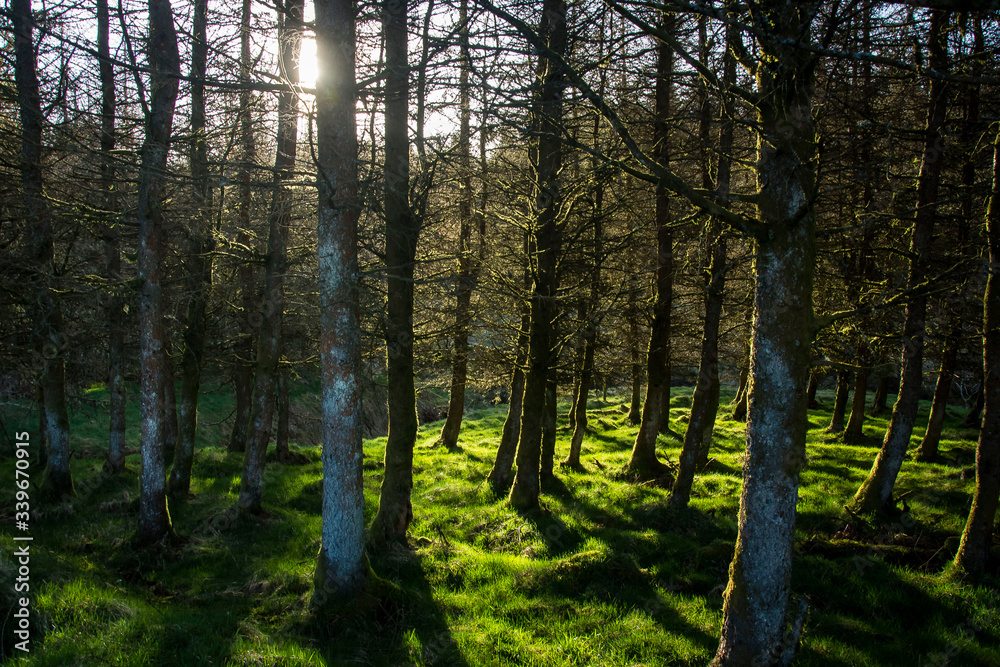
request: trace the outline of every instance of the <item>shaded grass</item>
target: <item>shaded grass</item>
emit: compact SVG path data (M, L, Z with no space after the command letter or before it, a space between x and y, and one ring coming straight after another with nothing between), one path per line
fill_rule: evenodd
M321 469L313 442L292 444L311 461L303 466L268 465L265 481L265 513L256 519L237 519L231 509L237 499L241 458L223 449L230 398L220 391L203 400L204 438L196 455L191 499L169 504L175 528L185 539L154 553L134 551L124 539L136 528L138 456L129 456L129 472L107 480L99 473L106 432L99 408L74 413L72 470L83 492L75 499L42 507L33 522L32 588L38 616L31 651L13 664L218 665L705 665L714 653L721 620L722 594L735 541L744 444L744 424L719 419L709 467L696 478L690 508L673 512L664 506L666 490L615 481L606 474L626 463L635 434L618 397L593 402L580 470L557 469L557 478L543 486L542 511L520 516L492 494L485 482L505 416L505 406L469 412L456 451L432 447L441 423L421 426L414 462L414 513L410 545L371 555L375 572L399 585L402 595L318 629L307 612L320 531ZM809 598L811 607L798 665L888 665L931 664L1000 665L1000 621L995 574L981 587L961 586L938 576L948 551L925 561L927 549L942 547L962 529L973 484L959 475L974 457L973 435L947 420L941 464L905 463L897 487L907 495L911 518L867 542L845 537L843 507L868 472L887 419L867 420L868 440L851 446L822 431L831 415L822 409L811 412L807 464L802 474L793 591ZM375 515L385 438L365 442L365 520ZM12 466L6 458L0 476L4 535L11 534ZM674 390L674 431L683 431L691 390ZM662 459L675 461L681 444L668 434L657 441ZM302 386L292 397L312 406L316 387ZM8 426L28 427L28 415L4 415ZM570 433L560 429L556 457L564 457ZM5 581L13 565L6 550L0 560ZM568 403L559 406L562 427ZM9 607L7 585L0 600Z

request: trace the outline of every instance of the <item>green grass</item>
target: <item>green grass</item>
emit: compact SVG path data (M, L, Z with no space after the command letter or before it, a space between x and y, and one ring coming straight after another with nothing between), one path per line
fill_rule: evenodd
M158 552L136 551L126 539L136 530L138 454L128 456L129 469L121 478L103 479L100 469L107 429L101 388L91 390L73 412L72 467L79 497L57 504L33 502L31 580L35 610L31 653L12 660L17 665L648 665L705 665L714 653L721 621L722 596L736 533L743 448L743 424L719 419L713 449L714 463L695 480L691 509L675 513L664 508L665 489L614 481L608 474L626 462L635 433L618 398L590 402L592 432L584 441L584 471L558 470L558 478L544 487L542 513L520 516L489 492L486 480L507 406L470 412L466 417L458 452L430 448L442 424L422 426L415 455L411 547L372 555L373 569L403 591L320 629L309 620L308 605L320 532L320 467L316 442L292 443L311 462L301 466L270 465L266 477L265 514L256 520L237 520L231 510L236 500L242 458L223 449L231 401L224 391L210 391L202 401L202 441L196 456L192 499L169 505L175 529L185 539ZM996 572L980 587L962 586L941 576L966 515L974 482L961 479L961 470L974 464L975 432L958 429L958 413L946 422L942 464L905 463L896 488L907 492L911 512L896 525L865 536L844 532L844 507L871 466L887 420L867 420L868 441L851 447L825 432L829 411L811 411L807 466L802 474L793 591L809 598L810 612L797 665L1000 665L1000 606ZM385 438L365 442L366 519L374 516ZM0 531L12 545L13 465L6 448L0 466ZM0 603L9 607L14 566L7 547L0 558ZM30 427L32 415L26 407L2 414L8 430ZM683 429L690 390L675 389L674 429ZM292 398L302 412L316 409L315 387L299 386ZM676 461L680 441L670 434L660 438L661 458ZM565 455L569 437L564 418L568 405L562 406L557 459ZM129 444L137 444L135 405L131 406Z

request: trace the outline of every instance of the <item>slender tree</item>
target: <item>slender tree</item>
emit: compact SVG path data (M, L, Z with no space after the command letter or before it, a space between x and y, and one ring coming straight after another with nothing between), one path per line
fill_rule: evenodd
M882 512L892 504L892 491L908 447L916 418L922 377L925 323L927 300L926 292L916 291L908 301L903 332L902 368L900 388L883 445L869 474L860 487L852 503L856 510L866 512ZM915 291L927 277L939 187L943 164L942 134L948 105L947 82L935 77L929 84L929 99L922 161L917 186L917 204L910 245L911 258L907 287ZM929 37L929 59L931 68L939 72L945 72L948 64L947 39L948 11L932 10Z
M108 386L110 419L109 428L109 446L104 468L112 474L121 472L125 465L125 449L126 403L124 373L125 305L122 296L122 265L117 221L118 197L113 153L116 139L116 88L109 44L109 10L107 0L98 0L97 7L99 70L101 85L101 184L104 212L108 221L104 228L103 238L105 249L106 274L109 282L109 292L105 306L108 328Z
M665 183L658 182L655 187L655 224L657 239L656 289L653 306L653 319L647 356L647 386L640 427L626 469L633 475L641 479L651 479L661 476L666 470L666 466L656 458L656 439L666 418L663 414L664 406L669 406L670 325L673 275L673 235L671 222L670 195ZM658 164L669 169L671 153L669 126L674 64L674 47L666 41L661 41L656 48L658 53L655 90L654 151ZM672 37L676 29L677 16L665 12L662 17L662 32Z
M384 476L380 492L379 507L372 525L371 540L378 546L389 540L404 540L412 515L411 499L413 450L418 426L414 380L413 329L414 264L421 223L409 204L409 149L408 128L409 78L407 28L407 3L396 0L386 0L383 4L383 28L385 40L386 86L385 117L385 255L387 282L386 334L389 429L384 458Z
M670 506L685 507L689 501L695 469L706 461L719 401L720 382L718 368L719 329L722 317L727 250L722 221L716 216L712 216L705 231L708 263L705 269L705 314L698 379L693 393L690 416L684 437L677 473L669 500ZM725 200L729 194L731 174L731 155L734 136L734 109L730 97L724 94L721 109L722 122L718 151L718 164L714 182L710 172L708 155L703 160L703 186L707 189L714 188L718 199ZM708 146L710 141L710 100L706 81L702 87L700 135L703 145ZM728 48L723 63L723 79L729 85L735 85L736 62ZM702 17L699 24L702 62L708 61L707 19ZM727 43L733 44L732 27L727 25Z
M288 0L280 20L279 39L280 48L279 65L283 79L287 80L289 86L279 95L278 124L272 198L268 218L268 242L265 266L265 297L257 339L257 361L254 376L252 427L247 438L238 507L245 512L258 513L261 508L266 449L271 437L275 406L275 391L282 346L282 323L285 307L285 276L288 267L287 250L291 216L292 196L285 182L293 177L297 144L298 100L294 87L298 84L303 0Z
M172 531L166 500L164 459L165 429L166 340L164 335L162 274L164 247L164 195L165 175L180 73L180 59L170 0L148 0L149 34L147 55L150 71L150 95L140 167L138 193L140 304L140 393L142 472L140 482L140 512L138 534L141 543L154 544Z
M559 210L562 200L559 178L562 164L561 131L564 74L561 63L556 60L565 52L567 36L565 0L544 0L538 36L556 58L546 54L538 56L541 75L537 80L538 118L538 135L535 159L532 165L536 194L530 227L534 243L530 254L532 282L528 359L516 460L517 468L509 499L512 506L520 510L530 510L538 506L542 428L542 414L545 404L546 383L554 361L552 331L556 305L556 267L562 241L562 223Z
M237 231L235 243L241 262L237 271L237 277L240 305L240 335L235 347L233 379L236 406L233 425L227 449L232 452L244 452L252 417L254 332L259 328L253 316L258 305L254 279L254 268L248 257L252 248L251 233L252 178L251 167L257 158L252 115L252 92L250 88L251 57L250 46L252 7L253 0L243 0L240 24L240 36L241 52L239 66L239 77L246 87L239 93L239 137L241 152L241 161L238 174Z
M994 142L992 190L986 217L987 238L990 264L984 298L983 357L984 397L983 415L976 455L976 484L971 508L954 563L957 572L975 578L983 575L993 539L995 515L1000 497L1000 131Z
M473 201L471 158L471 100L469 79L472 67L469 44L469 27L468 0L461 0L459 7L459 45L460 49L459 94L459 137L458 141L460 178L459 211L459 240L455 335L453 343L452 376L450 388L448 414L440 435L440 445L450 449L456 447L465 409L465 396L468 373L469 324L472 294L477 277L479 265L472 251ZM480 235L480 248L484 241Z
M214 250L211 209L212 199L210 186L206 129L205 86L208 53L207 24L208 0L195 0L192 30L191 61L191 131L190 166L193 185L192 192L193 213L188 238L188 255L185 268L185 286L188 301L185 316L184 344L181 362L181 392L178 446L175 451L168 487L171 496L183 497L189 493L197 430L197 411L207 326L206 311L212 283L212 254Z
M315 24L319 67L316 95L317 180L318 192L318 261L321 315L320 336L323 448L322 534L312 604L320 612L331 602L358 594L366 580L367 572L364 544L361 393L358 375L361 367L361 332L359 323L357 229L359 215L355 61L356 53L356 8L353 0L317 0Z
M30 232L28 258L32 273L32 290L35 303L33 341L38 360L39 382L49 440L43 489L45 493L57 496L74 493L69 463L69 424L65 393L65 338L61 308L55 287L54 242L50 213L43 189L42 154L42 135L44 122L36 68L36 58L32 37L34 21L29 0L11 0L10 11L14 31L15 75L21 123L21 147L20 166L25 216Z

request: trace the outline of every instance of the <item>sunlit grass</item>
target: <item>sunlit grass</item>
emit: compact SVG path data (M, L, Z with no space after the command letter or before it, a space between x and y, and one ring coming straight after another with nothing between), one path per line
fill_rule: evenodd
M128 456L129 470L119 479L103 479L100 470L107 434L104 388L94 386L73 412L73 473L82 492L77 499L43 507L33 524L32 583L36 610L31 654L15 658L14 664L226 665L705 665L715 650L721 619L722 596L735 540L744 443L743 424L719 418L709 468L696 478L690 509L675 513L664 508L666 489L618 482L608 474L626 462L636 433L618 396L590 403L592 432L584 439L583 471L557 468L557 479L543 485L542 513L519 516L489 490L487 480L507 406L468 413L456 452L434 447L441 422L421 426L415 454L411 546L371 555L375 572L400 586L403 594L321 630L310 624L308 605L320 531L321 466L311 434L292 446L310 459L305 466L268 465L263 516L238 521L230 511L236 500L242 456L224 451L231 397L213 390L202 400L202 429L190 500L170 503L171 516L182 541L155 555L136 551L127 543L138 513L137 454ZM941 464L905 463L897 485L910 506L909 518L864 542L836 537L845 524L844 507L869 469L886 426L886 418L866 420L867 441L849 446L824 431L831 414L822 409L811 412L807 462L802 474L793 592L809 597L811 609L797 665L931 664L943 654L955 665L1000 665L1000 614L994 576L982 587L959 586L938 575L965 520L973 482L960 473L974 463L974 433L957 428L959 414L947 421ZM365 517L370 521L376 508L385 438L365 442ZM683 430L691 390L674 388L673 430ZM317 408L314 383L299 385L292 394L297 409L307 413ZM0 508L12 507L12 466L0 463ZM680 432L659 437L660 457L673 462L680 452ZM568 403L561 405L557 461L565 456L569 438L565 420ZM9 429L30 427L32 415L26 410L3 415ZM137 446L135 401L129 412L129 446ZM14 570L7 550L0 559L4 582ZM0 601L10 605L9 586Z

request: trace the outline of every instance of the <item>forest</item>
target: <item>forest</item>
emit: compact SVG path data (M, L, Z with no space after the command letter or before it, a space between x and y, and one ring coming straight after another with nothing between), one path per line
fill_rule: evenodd
M8 0L0 29L0 499L0 661L16 665L709 665L716 667L1000 664L1000 1L438 0L188 0Z

